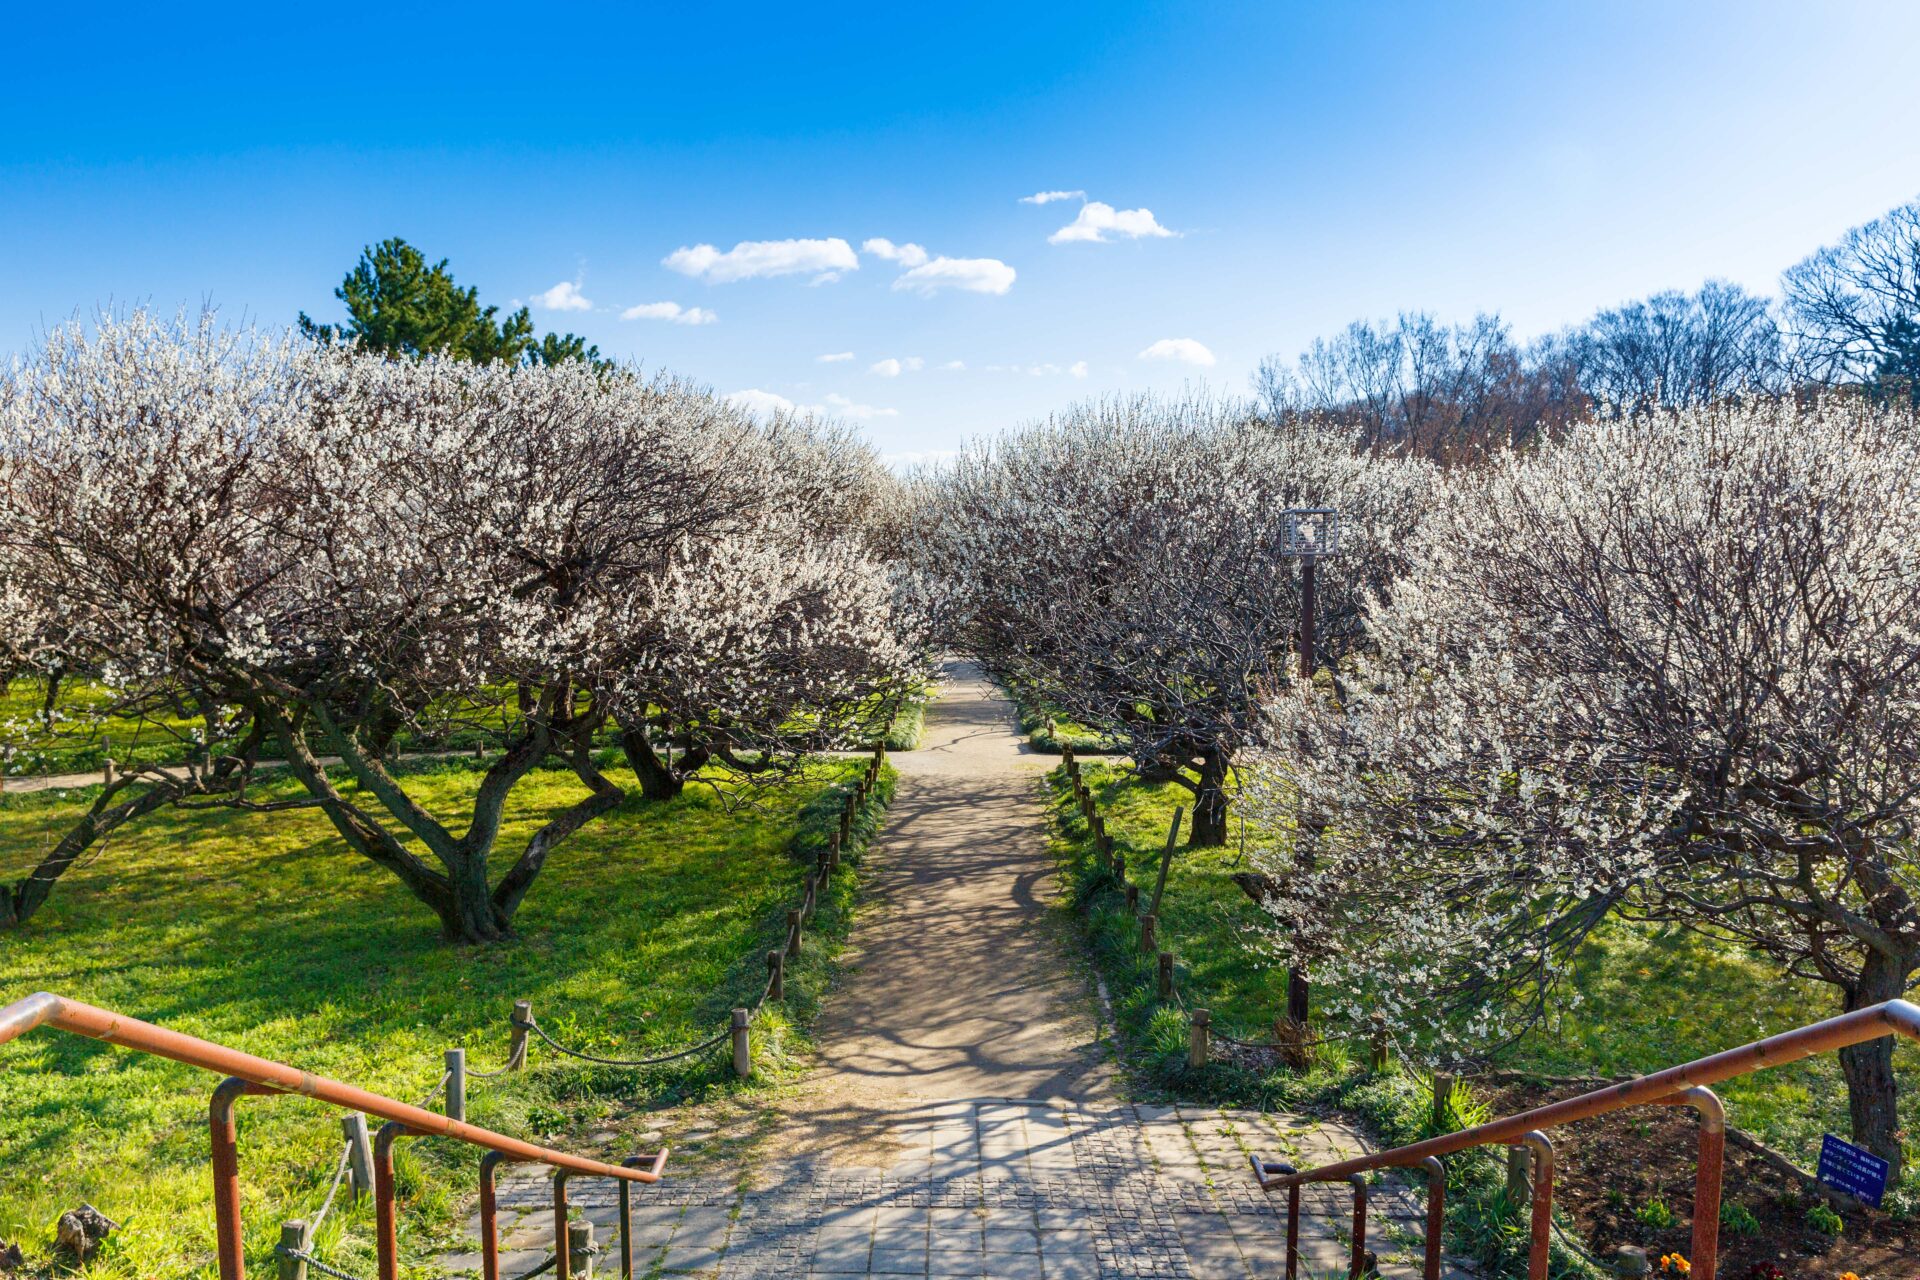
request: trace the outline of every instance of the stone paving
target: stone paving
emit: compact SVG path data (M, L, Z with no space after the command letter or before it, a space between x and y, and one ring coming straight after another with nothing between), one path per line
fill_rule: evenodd
M633 1193L634 1275L714 1278L900 1276L1082 1280L1100 1277L1249 1279L1284 1275L1284 1198L1270 1200L1251 1181L1249 1152L1317 1164L1362 1150L1358 1136L1336 1124L1277 1114L1142 1105L1101 1107L994 1099L932 1105L894 1122L900 1158L889 1168L857 1168L804 1160L762 1167L747 1181L709 1176L672 1179ZM1387 1181L1370 1191L1368 1242L1388 1280L1419 1276L1424 1198L1415 1185ZM517 1276L548 1258L553 1235L550 1183L527 1173L501 1184L503 1275ZM1342 1186L1310 1188L1302 1203L1301 1276L1345 1275L1350 1257L1351 1192ZM617 1191L609 1184L575 1181L569 1191L577 1212L596 1225L597 1274L619 1274ZM478 1270L477 1252L444 1259L451 1272Z
M863 868L866 901L846 955L847 971L816 1024L818 1067L770 1119L783 1160L724 1177L669 1168L663 1183L634 1190L634 1274L715 1277L921 1276L1059 1280L1087 1277L1263 1277L1284 1275L1284 1197L1275 1208L1254 1184L1246 1156L1255 1152L1309 1166L1359 1152L1359 1137L1340 1126L1295 1117L1130 1104L1121 1097L1099 1007L1050 906L1055 891L1040 777L1056 761L1025 749L1004 699L975 667L950 664L944 694L929 710L921 748L891 757L901 782L883 834ZM551 1255L550 1184L522 1169L502 1185L503 1276L522 1276ZM1374 1194L1367 1239L1387 1277L1417 1276L1423 1193L1385 1183ZM1316 1186L1303 1197L1301 1279L1347 1274L1351 1190ZM598 1231L597 1273L618 1276L617 1189L586 1180L569 1186L572 1201ZM478 1269L477 1252L441 1259L449 1273ZM677 1120L670 1114L654 1117L671 1145Z

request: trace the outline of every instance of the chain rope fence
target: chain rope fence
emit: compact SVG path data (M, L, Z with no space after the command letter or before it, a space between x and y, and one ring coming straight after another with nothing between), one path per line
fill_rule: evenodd
M887 752L884 743L876 745L862 774L849 786L843 787L837 826L805 877L799 906L787 912L787 929L780 949L767 954L768 978L750 1005L731 1010L727 1028L684 1047L640 1058L612 1058L563 1043L538 1023L528 1001L517 1001L508 1020L511 1036L506 1063L488 1072L467 1067L464 1050L448 1050L448 1068L416 1106L424 1109L445 1091L448 1097L447 1113L455 1119L465 1119L468 1080L496 1079L527 1069L529 1036L566 1058L614 1068L649 1068L699 1056L732 1041L734 1073L743 1079L752 1073L750 1025L767 1003L784 1000L785 960L801 955L805 929L844 856L851 857L874 833L874 798ZM356 1129L348 1116L348 1133L320 1206L311 1218L282 1223L282 1239L275 1247L276 1256L336 1280L365 1280L315 1254L313 1242L348 1185L356 1197L372 1192L371 1186L362 1186L362 1174L370 1169L364 1116ZM530 1280L555 1268L557 1255L553 1255L515 1279ZM596 1254L604 1250L591 1246L575 1253Z

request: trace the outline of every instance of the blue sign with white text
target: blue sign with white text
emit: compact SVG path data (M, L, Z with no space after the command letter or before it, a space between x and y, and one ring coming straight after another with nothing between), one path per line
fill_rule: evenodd
M1889 1174L1888 1162L1831 1134L1823 1136L1816 1174L1821 1183L1877 1208L1881 1204Z

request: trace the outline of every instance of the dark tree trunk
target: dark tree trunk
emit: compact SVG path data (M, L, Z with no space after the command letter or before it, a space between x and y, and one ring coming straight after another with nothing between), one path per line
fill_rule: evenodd
M1841 1049L1838 1055L1847 1085L1852 1137L1854 1142L1890 1163L1890 1180L1898 1180L1902 1166L1902 1145L1899 1138L1900 1122L1897 1109L1897 1090L1893 1067L1893 1037L1887 1036ZM1845 991L1845 1010L1850 1012L1904 996L1912 966L1869 949L1857 983Z
M87 813L75 823L26 878L13 885L0 885L0 931L16 927L31 918L50 896L59 878L88 850L120 826L155 811L175 799L187 788L155 784L132 799L110 807L108 803L127 783L106 787Z
M1225 751L1215 748L1202 754L1199 781L1195 791L1195 801L1189 840L1189 848L1219 847L1227 843L1228 796L1225 789L1228 761Z
M709 753L699 749L689 750L676 765L656 751L643 730L623 726L620 735L622 750L640 783L642 794L648 800L670 800L681 794L684 789L686 778L707 762Z
M496 905L489 883L485 859L469 857L456 864L447 877L445 891L429 903L440 917L443 933L449 941L476 943L499 941L511 935L511 916Z

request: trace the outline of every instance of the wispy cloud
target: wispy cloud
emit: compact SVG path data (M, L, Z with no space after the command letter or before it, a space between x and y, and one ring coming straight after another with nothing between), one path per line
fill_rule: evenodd
M1087 198L1084 190L1051 190L1038 192L1020 198L1019 203L1043 205L1058 201Z
M593 304L580 293L579 283L564 281L534 296L532 300L535 305L550 311L587 311L592 309Z
M896 408L875 406L859 403L840 393L828 393L820 404L801 404L779 394L756 388L749 388L728 393L726 400L756 417L767 418L789 415L835 416L857 420L897 417L899 412Z
M816 357L816 362L825 364L847 362L852 361L855 357L854 353L850 351L825 354Z
M895 280L892 287L897 290L913 290L926 296L947 289L1004 296L1011 288L1018 273L1003 261L991 258L951 258L942 256L934 258L904 273Z
M1076 242L1104 243L1116 238L1169 238L1179 234L1158 223L1149 209L1117 210L1112 206L1100 201L1091 201L1083 205L1074 221L1049 236L1049 243L1058 244Z
M621 320L653 319L663 320L682 325L702 325L716 323L718 318L714 311L699 307L684 308L676 302L665 301L631 306L621 312Z
M947 361L940 366L943 370L956 371L964 371L967 367L964 361L956 359Z
M728 283L749 279L812 273L823 278L838 278L838 273L858 269L858 257L845 239L836 237L823 239L796 239L741 242L724 254L710 243L678 248L661 261L669 269L714 283Z
M893 358L889 357L870 365L870 372L888 378L898 377L901 373L917 371L924 367L924 359L919 357Z
M1165 338L1157 341L1138 353L1137 358L1148 360L1161 360L1182 362L1200 367L1212 367L1216 362L1216 357L1205 345L1191 338Z
M917 267L928 261L929 254L923 246L913 243L896 244L885 238L868 238L862 245L862 251L871 255L907 268Z

